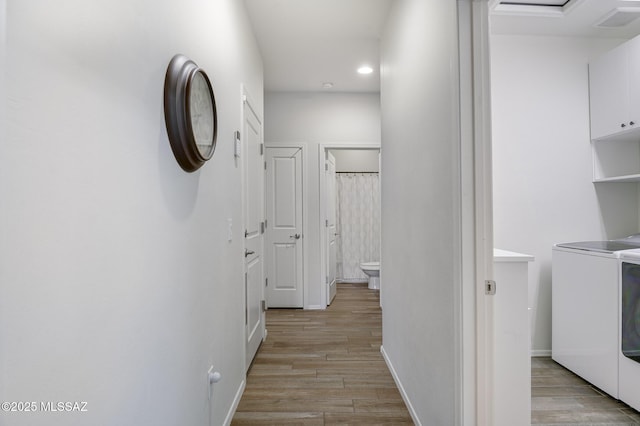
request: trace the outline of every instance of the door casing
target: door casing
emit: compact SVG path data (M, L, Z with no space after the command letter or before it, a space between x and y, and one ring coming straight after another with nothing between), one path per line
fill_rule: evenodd
M336 293L336 267L337 262L336 253L337 223L336 186L336 179L335 158L329 151L325 151L326 156L325 163L329 167L325 167L326 195L325 203L327 222L325 222L325 246L327 250L326 281L328 296L327 303L330 304Z
M323 284L322 297L322 304L321 308L324 309L328 306L330 296L328 290L328 286L325 285L327 277L326 273L328 261L328 242L326 237L325 226L327 220L326 193L327 193L325 175L325 162L327 151L333 149L352 149L375 150L380 150L380 143L370 142L344 142L340 143L320 143L318 147L318 179L320 186L320 190L319 221L318 226L321 231L320 236L320 271L319 282Z
M302 207L302 236L301 240L302 248L303 286L303 309L310 309L308 298L309 290L308 261L308 256L309 238L305 237L309 235L308 202L309 204L308 195L309 194L308 187L308 146L307 142L293 142L265 142L265 149L276 148L297 148L301 149L302 157L302 196L303 200ZM270 253L265 253L267 260L269 259ZM267 224L267 227L271 225Z
M302 187L302 181L305 171L302 162L304 151L301 147L278 147L266 146L265 153L266 181L266 211L265 266L268 283L265 289L266 299L268 307L281 308L304 308L304 243L305 238L303 217L305 196Z

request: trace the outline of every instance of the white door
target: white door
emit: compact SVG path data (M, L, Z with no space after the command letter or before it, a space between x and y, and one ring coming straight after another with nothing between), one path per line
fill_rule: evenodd
M243 197L245 280L246 369L250 366L265 333L264 314L262 307L262 300L264 300L263 232L264 204L264 176L262 134L262 125L249 99L246 96L243 105L243 131L241 135L243 163Z
M336 293L336 266L337 262L336 253L336 239L337 235L336 218L336 180L335 159L333 155L327 151L325 172L326 186L326 200L325 204L326 208L326 221L325 221L327 249L326 257L327 259L326 270L327 296L327 304L331 303Z
M266 148L266 169L267 247L268 260L267 269L267 303L268 307L289 308L303 308L303 274L302 179L302 148L298 147L285 148Z

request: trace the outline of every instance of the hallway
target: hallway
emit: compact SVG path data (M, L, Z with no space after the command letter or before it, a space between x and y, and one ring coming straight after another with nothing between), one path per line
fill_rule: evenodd
M268 337L261 347L248 374L246 388L231 425L273 425L296 424L312 425L355 424L371 425L382 424L414 424L380 353L382 321L378 290L368 290L365 284L339 284L335 301L326 311L308 310L267 310L267 323Z

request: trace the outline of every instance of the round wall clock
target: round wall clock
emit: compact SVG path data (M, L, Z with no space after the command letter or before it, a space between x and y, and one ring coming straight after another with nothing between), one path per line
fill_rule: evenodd
M175 157L180 166L187 172L192 172L200 168L205 162L211 158L215 150L217 134L217 115L215 99L211 83L206 73L191 60L183 55L178 54L173 57L168 66L165 78L164 91L164 106L165 122L171 147Z

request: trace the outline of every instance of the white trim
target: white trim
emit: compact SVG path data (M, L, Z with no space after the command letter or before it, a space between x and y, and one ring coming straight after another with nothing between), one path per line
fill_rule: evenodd
M552 353L552 351L550 350L531 350L531 357L551 357Z
M459 191L456 195L457 226L454 237L459 243L456 249L460 258L459 269L456 273L456 282L460 283L455 289L455 354L456 358L455 363L455 424L472 426L476 425L476 324L475 312L476 298L476 250L475 241L474 158L473 64L472 51L472 19L473 13L471 3L458 1L458 5L459 93L459 143L457 155L458 161L457 166Z
M245 198L246 194L246 186L244 156L246 155L243 144L241 144L241 153L240 157L236 157L236 167L240 167L241 199L241 213L242 221L240 229L245 229L247 221L246 214ZM245 114L246 92L244 84L240 85L240 120L239 127L241 134L241 138L243 137L245 122L246 119ZM242 306L246 311L247 307L246 284L246 263L243 259L241 262L242 268L241 274L242 280ZM245 322L242 327L243 331L242 359L243 368L246 373L247 359L247 327ZM246 243L245 238L240 238L241 244L241 250L240 254L244 253L246 249Z
M224 426L229 426L231 423L242 397L246 384L246 380L242 380L233 400L224 422Z
M304 309L309 310L322 310L326 309L326 306L318 305L306 305L304 308Z
M319 143L319 146L323 147L326 149L336 149L334 150L343 149L351 150L358 149L380 149L381 145L380 143L363 141L355 141L353 142L335 142Z
M247 90L245 85L241 85L242 89L242 101L243 109L245 104L247 105L258 119L260 123L261 127L263 127L263 119L259 111L254 107L257 104Z
M306 236L309 235L308 202L307 197L309 196L308 185L308 143L303 141L299 142L271 142L264 141L265 151L265 159L266 157L266 149L271 148L300 148L302 155L302 221L303 267L303 309L314 309L309 307L308 308L309 280L308 274L309 268L308 250L309 240Z
M336 284L364 284L368 283L368 282L366 278L352 278L348 279L341 279L336 281Z
M404 401L415 425L422 426L417 414L400 380L392 363L383 346L380 346L380 351L385 362Z
M325 221L327 220L324 202L326 190L326 182L324 178L326 156L326 152L331 149L357 149L380 150L382 144L369 142L332 142L328 143L318 143L318 168L319 194L318 205L320 209L318 227L319 225L320 272L319 281L323 287L321 294L321 301L325 310L328 305L329 296L326 281L326 263L327 263L325 246L326 242Z
M493 298L484 294L484 281L493 279L493 216L491 126L489 26L489 4L484 1L471 1L471 47L473 147L474 151L473 165L475 229L475 357L475 426L493 426L493 383L494 379L493 338ZM470 418L464 425L472 423Z
M455 340L455 424L469 426L493 426L492 404L493 370L492 298L484 295L484 280L493 277L493 238L491 145L489 28L488 5L486 1L458 0L459 119L459 138L457 171L459 188L456 200L458 213L455 240L459 244L456 248L461 257L459 273L455 281L461 283L460 287L455 289L455 309L454 326L456 331Z

